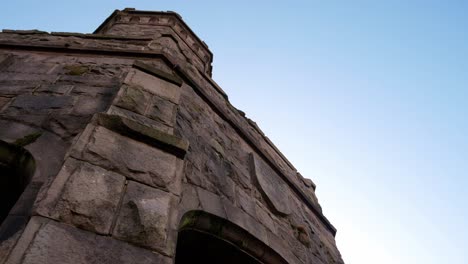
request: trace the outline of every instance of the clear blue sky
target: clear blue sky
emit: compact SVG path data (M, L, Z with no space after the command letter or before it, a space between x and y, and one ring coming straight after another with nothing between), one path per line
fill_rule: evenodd
M3 1L0 5L0 28L19 29L37 28L48 31L92 32L113 10L129 7L145 10L171 10L179 12L187 23L210 47L214 54L214 78L229 95L232 103L257 122L266 133L303 174L316 182L318 196L326 215L338 229L337 242L346 264L439 264L468 264L468 103L468 1L311 1L201 1L156 0L122 1Z

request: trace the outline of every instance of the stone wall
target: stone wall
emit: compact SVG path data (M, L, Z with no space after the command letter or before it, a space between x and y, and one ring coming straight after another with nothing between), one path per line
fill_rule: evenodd
M265 263L343 263L334 241L335 229L323 215L316 197L314 182L302 177L252 120L229 103L227 96L210 77L212 54L175 13L127 10L114 12L94 34L49 33L38 31L17 31L5 30L0 35L0 140L12 144L27 141L21 145L35 158L36 168L31 181L15 207L24 206L22 222L15 221L14 209L0 228L0 263L173 263L179 230L187 227L214 230L205 224L225 221L213 234L232 243ZM201 213L209 219L194 217ZM230 235L228 230L238 230Z

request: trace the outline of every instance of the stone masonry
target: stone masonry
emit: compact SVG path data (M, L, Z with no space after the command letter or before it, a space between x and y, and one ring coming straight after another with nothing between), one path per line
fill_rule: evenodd
M185 228L201 230L230 243L262 263L289 263L336 264L343 263L334 238L336 230L323 214L315 194L315 183L302 177L252 120L229 103L228 97L211 78L213 56L205 43L198 38L176 13L139 11L128 8L121 11L117 10L92 34L11 30L0 32L0 162L25 177L24 190L0 226L0 263L14 264L19 263L174 263L179 232Z

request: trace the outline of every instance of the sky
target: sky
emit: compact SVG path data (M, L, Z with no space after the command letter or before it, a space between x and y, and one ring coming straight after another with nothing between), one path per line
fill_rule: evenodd
M468 128L468 1L417 1L316 1L312 0L268 1L141 0L137 1L62 1L31 1L17 0L0 2L0 28L91 33L113 10L134 7L140 10L170 10L178 12L197 35L207 43L214 55L213 78L229 95L231 103L253 119L305 177L311 178L317 185L316 193L327 217L338 230L336 241L345 263L350 264L439 264L468 264Z

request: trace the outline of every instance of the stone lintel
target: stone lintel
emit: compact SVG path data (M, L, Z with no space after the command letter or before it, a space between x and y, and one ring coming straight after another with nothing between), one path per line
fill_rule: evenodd
M92 122L96 124L118 133L149 145L157 147L175 155L180 158L184 157L188 149L189 145L187 141L167 133L149 127L121 116L98 113L93 118Z

